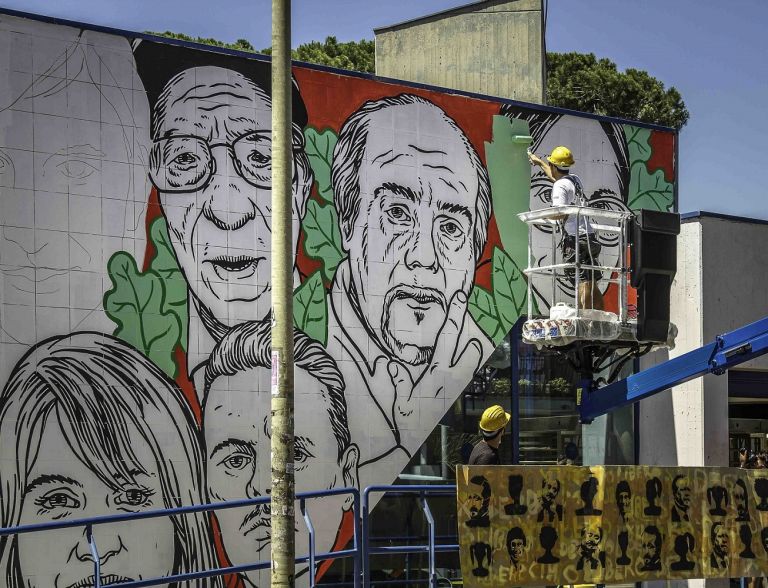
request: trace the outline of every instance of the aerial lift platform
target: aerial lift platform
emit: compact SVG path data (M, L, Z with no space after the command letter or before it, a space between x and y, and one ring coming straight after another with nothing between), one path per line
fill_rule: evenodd
M711 343L618 381L621 368L628 361L656 349L673 349L678 328L669 321L669 293L676 266L676 237L679 232L679 214L651 211L610 210L578 206L547 207L518 215L528 226L528 267L524 270L528 280L528 317L523 326L523 340L538 347L546 347L560 353L580 374L577 400L581 423L589 423L599 416L705 374L721 375L731 368L768 352L768 317L717 337ZM575 259L563 259L563 218L575 215L577 228L586 218L593 230L593 238L600 246L596 255L587 247L587 259L580 258L580 247L576 247ZM596 287L610 297L613 306L606 310L580 305L579 283L593 275Z

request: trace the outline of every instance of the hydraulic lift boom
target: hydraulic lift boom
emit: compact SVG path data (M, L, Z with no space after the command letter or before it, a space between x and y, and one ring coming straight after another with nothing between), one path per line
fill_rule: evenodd
M582 423L590 423L595 418L617 408L630 404L677 385L709 373L721 375L728 369L764 354L768 353L768 316L762 319L725 334L717 336L711 343L599 389L582 390L579 408Z

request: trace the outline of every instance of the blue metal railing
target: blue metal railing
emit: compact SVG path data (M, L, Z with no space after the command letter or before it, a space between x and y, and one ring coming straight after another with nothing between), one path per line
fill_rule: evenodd
M357 588L370 585L371 568L370 555L427 553L429 569L429 586L436 588L438 582L435 561L436 553L458 552L458 544L438 544L437 540L454 540L455 536L436 536L435 521L427 499L433 496L455 496L456 485L381 485L366 488L361 498L357 488L346 488L296 494L300 509L309 534L307 555L296 556L295 563L307 563L310 571L309 583L312 588L316 587L316 566L320 561L353 558L353 581L336 584ZM94 567L94 588L142 588L241 573L270 567L269 560L159 577L106 585L101 584L100 556L92 528L99 525L196 513L206 513L235 508L251 507L270 503L270 496L256 498L134 513L116 514L72 520L30 524L0 529L0 537L70 528L83 528L89 545ZM428 526L426 545L404 545L372 546L371 541L396 540L410 541L424 537L370 537L370 497L373 492L390 496L416 496ZM353 499L354 528L351 548L330 552L316 553L316 533L307 505L308 500L336 495L351 495ZM412 584L420 581L402 580L376 580L377 585Z
M428 503L427 498L431 496L456 496L456 485L380 485L366 487L362 497L362 550L363 572L363 586L368 587L371 583L371 573L370 556L378 554L393 554L428 553L429 575L428 581L431 588L436 588L438 582L435 564L435 553L440 552L458 552L459 548L458 544L436 544L435 521ZM396 496L417 495L428 526L427 545L371 546L369 511L370 497L371 493L383 493L389 496ZM397 584L408 584L408 580L392 580L388 581L377 581L376 585Z
M310 587L315 588L315 565L321 561L352 557L354 562L354 576L353 587L359 588L362 573L360 541L360 494L356 488L342 488L313 492L298 493L296 497L300 504L300 510L309 531L308 554L296 557L296 563L309 563ZM259 561L248 564L238 565L108 585L101 585L100 558L92 527L98 525L187 514L207 512L266 504L270 503L270 496L258 498L154 510L137 513L116 514L65 521L30 524L0 529L0 537L12 535L41 532L69 528L84 528L94 564L94 588L141 588L246 572L270 567L270 560ZM352 548L338 551L317 553L315 543L315 531L306 504L308 500L337 495L351 495L353 499L354 529Z

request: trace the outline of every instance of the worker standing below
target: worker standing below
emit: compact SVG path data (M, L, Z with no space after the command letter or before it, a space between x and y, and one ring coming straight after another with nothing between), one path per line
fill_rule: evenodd
M570 149L564 146L557 146L545 161L529 151L529 159L532 164L540 167L544 173L553 183L551 195L551 206L588 206L582 183L577 175L569 172L574 163L573 155ZM597 257L600 253L601 247L594 234L594 230L588 218L582 215L578 221L575 215L563 215L564 227L564 236L562 241L563 263L574 263L576 259L577 246L579 264L598 265ZM581 270L579 275L580 279L579 290L579 305L581 309L590 309L604 310L602 295L596 283L602 276L602 272L595 270ZM570 278L576 275L574 270L565 273Z
M469 458L468 465L501 465L498 449L500 445L504 430L511 418L509 413L505 412L503 408L497 404L488 408L484 411L480 420L480 431L482 435L482 440L475 445Z

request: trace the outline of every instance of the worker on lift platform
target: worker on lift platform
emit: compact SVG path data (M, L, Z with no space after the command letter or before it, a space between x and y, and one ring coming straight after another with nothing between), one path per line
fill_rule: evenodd
M572 151L564 146L557 146L545 161L529 151L530 164L541 167L544 173L553 183L551 198L551 206L588 206L582 183L578 176L569 172L574 163ZM576 261L577 246L579 262L588 265L598 265L597 257L600 253L601 247L594 235L594 230L588 218L582 216L579 221L572 215L568 216L564 215L564 234L561 244L564 263L572 263ZM600 310L604 309L602 295L596 283L602 278L602 272L595 270L580 270L579 305L582 309L590 308ZM566 271L566 276L571 280L575 275L575 270Z

